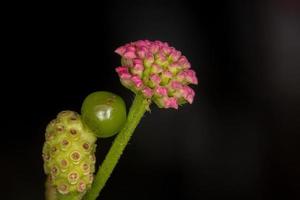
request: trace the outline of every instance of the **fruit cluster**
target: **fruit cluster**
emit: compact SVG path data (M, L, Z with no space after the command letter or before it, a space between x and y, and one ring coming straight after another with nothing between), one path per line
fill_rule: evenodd
M92 132L88 128L84 126L79 115L72 111L63 111L58 114L57 118L50 122L46 129L46 135L45 133L46 140L43 147L44 171L49 177L51 184L56 187L57 191L62 194L66 194L75 192L79 193L83 193L90 187L93 180L93 174L95 170L95 156L94 154L96 146L95 142L96 138Z

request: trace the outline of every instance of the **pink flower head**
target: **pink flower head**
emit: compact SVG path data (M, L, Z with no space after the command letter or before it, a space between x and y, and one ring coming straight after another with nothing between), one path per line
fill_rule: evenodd
M195 93L193 89L187 85L192 84L198 85L198 80L195 71L192 70L189 62L186 57L181 54L181 52L172 47L167 43L159 41L140 40L138 41L129 43L116 49L115 52L122 57L122 66L116 68L116 72L117 72L123 85L136 93L142 94L146 98L153 101L160 107L177 109L179 105L186 103L192 103L194 98Z

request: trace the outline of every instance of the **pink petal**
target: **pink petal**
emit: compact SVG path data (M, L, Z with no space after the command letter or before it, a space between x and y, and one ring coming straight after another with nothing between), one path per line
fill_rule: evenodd
M162 44L166 47L169 47L169 44L166 42L165 42Z
M146 54L146 51L142 50L138 50L137 53L138 57L142 59L145 58Z
M133 46L128 46L126 49L126 51L130 51L133 52L137 49Z
M161 82L161 78L156 74L152 74L150 77L150 80L156 85L157 85Z
M182 88L182 93L185 100L189 102L191 104L192 104L195 93L192 88L191 88L188 86L184 86L183 90Z
M133 59L133 64L142 64L144 62L140 59Z
M176 77L176 80L180 81L178 82L183 82L185 80L186 74L185 76L185 71L182 71L178 73Z
M136 52L139 58L143 58L141 59L145 58L148 51L148 48L144 47L146 46L142 46L138 48Z
M123 46L120 47L115 50L115 54L116 53L120 55L123 56L124 52L125 54L126 48Z
M147 46L151 45L151 42L148 40L144 40L144 41Z
M183 87L181 83L177 81L172 81L170 85L171 85L171 88L175 90L180 89Z
M117 73L121 73L128 72L128 68L124 66L120 66L115 69Z
M131 79L136 87L139 88L143 85L143 83L141 79L137 76L133 76Z
M189 69L191 66L189 62L188 61L185 56L181 56L178 61L179 64L185 69Z
M198 79L197 79L195 71L191 70L186 70L185 73L185 79L190 83L194 84L198 84Z
M173 108L178 109L178 104L176 98L172 97L168 98L167 98L164 100L165 108Z
M181 56L181 52L176 50L175 50L170 53L170 57L171 57L173 61L177 61L180 57Z
M163 47L162 50L161 50L164 55L169 55L171 53L171 49L168 47Z
M188 61L185 56L181 56L178 61L180 64L184 63Z
M164 71L162 75L165 77L170 78L172 78L173 74L169 71Z
M143 71L144 70L144 66L141 64L134 64L133 68L134 70Z
M126 51L123 55L124 57L128 59L132 59L136 58L136 55L134 51Z
M168 59L167 58L162 52L160 52L156 55L157 57L157 61L160 63L164 62Z
M189 62L188 61L184 63L183 62L182 66L184 69L188 69L192 67L191 66Z
M162 67L154 63L153 65L152 63L152 72L155 73L161 73L163 71Z
M155 89L155 93L161 96L167 96L167 92L168 92L166 88L164 87L159 86Z
M119 66L121 67L118 67L115 69L121 79L127 79L131 78L131 76L129 72L127 67Z
M138 40L140 41L136 41L134 44L138 47L145 46L147 46L147 42L143 40Z
M142 91L143 95L147 98L151 98L153 94L153 93L152 89L151 89L147 87L145 87Z
M151 44L150 48L150 52L154 54L158 52L159 50L159 45L158 45L154 43L152 44Z
M150 67L154 61L154 58L152 54L151 53L147 53L146 58L145 56L144 62L147 67Z
M155 42L154 40L154 44L158 45L159 47L163 47L163 43L160 41L156 40Z

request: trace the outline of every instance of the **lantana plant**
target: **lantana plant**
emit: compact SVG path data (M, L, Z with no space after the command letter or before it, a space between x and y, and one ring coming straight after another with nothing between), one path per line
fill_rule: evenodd
M125 104L121 97L110 92L101 91L93 93L87 96L82 105L81 114L71 111L63 111L58 114L57 118L50 122L46 130L44 147L43 148L44 170L47 176L46 187L46 199L51 200L95 200L99 195L105 185L116 165L133 133L145 113L150 110L150 106L153 101L159 108L168 108L177 109L186 103L192 103L195 95L194 91L189 85L198 83L195 71L192 70L189 62L186 57L173 47L164 42L158 41L141 40L129 43L116 49L115 52L121 56L121 66L116 67L115 69L120 79L121 84L136 94L127 116ZM114 136L116 135L113 143L105 158L100 165L95 176L95 159L96 139Z

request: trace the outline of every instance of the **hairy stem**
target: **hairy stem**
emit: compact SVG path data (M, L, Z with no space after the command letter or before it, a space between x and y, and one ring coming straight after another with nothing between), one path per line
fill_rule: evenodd
M126 122L124 126L120 132L116 137L109 151L104 160L99 168L92 186L83 199L90 200L95 200L98 196L105 185L117 163L124 150L134 131L147 109L150 103L142 96L137 94L129 111L128 117Z

